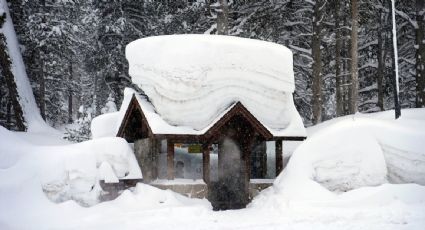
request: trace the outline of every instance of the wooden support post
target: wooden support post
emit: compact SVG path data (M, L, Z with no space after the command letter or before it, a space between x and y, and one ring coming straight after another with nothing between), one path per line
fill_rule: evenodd
M203 147L203 179L206 184L209 184L210 180L210 145L208 144L204 144Z
M167 179L170 180L174 180L174 142L169 140L167 140Z
M278 176L283 169L283 157L282 144L282 140L276 140L275 142L275 146L276 164L276 176Z
M248 189L249 184L251 176L251 154L253 143L253 139L251 138L245 142L241 148L243 151L242 159L244 160L245 164L245 176L247 188Z
M152 154L152 176L153 180L159 179L158 178L158 164L159 164L158 160L159 158L159 154L161 150L161 140L159 139L153 139L153 146L154 146Z

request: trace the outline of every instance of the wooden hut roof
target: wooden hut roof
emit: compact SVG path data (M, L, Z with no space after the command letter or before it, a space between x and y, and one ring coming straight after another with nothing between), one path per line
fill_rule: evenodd
M126 109L125 114L120 124L117 134L120 137L125 137L124 132L133 113L140 113L142 120L142 124L145 124L148 130L148 136L163 139L171 139L184 142L201 142L215 135L229 120L235 116L241 116L248 121L253 128L266 140L276 140L280 139L295 140L305 140L305 135L290 135L283 133L286 135L275 135L280 133L270 129L263 124L240 102L235 102L226 109L215 119L208 126L201 130L196 130L190 127L184 126L175 126L168 123L156 112L152 104L146 98L135 93L132 97Z

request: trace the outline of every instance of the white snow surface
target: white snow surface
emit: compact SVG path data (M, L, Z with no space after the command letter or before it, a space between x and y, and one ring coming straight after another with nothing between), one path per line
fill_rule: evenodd
M126 47L126 56L129 62L129 72L133 82L139 86L146 94L157 112L165 122L173 126L183 126L198 131L204 129L235 102L239 101L265 126L275 135L305 136L305 130L300 117L293 103L294 80L292 52L284 46L269 42L229 36L207 35L191 35L172 35L143 38L132 42Z
M136 188L124 191L116 200L102 203L86 208L78 205L71 200L60 203L53 203L46 198L40 178L48 178L39 175L37 170L41 162L47 160L41 151L52 147L55 151L48 159L56 164L41 164L45 170L54 172L56 167L60 168L55 157L66 151L71 156L82 146L71 145L43 147L23 142L20 136L0 128L0 149L1 161L0 172L0 229L188 229L307 229L422 229L425 225L425 188L423 179L425 178L425 109L402 110L402 118L393 120L393 111L366 115L360 114L334 119L308 129L309 138L295 150L285 170L278 176L273 186L260 193L246 209L214 212L207 200L190 199L169 191L164 191L139 183ZM110 138L102 138L83 144L89 146L101 140L106 140L100 143L107 150L115 145ZM84 162L79 162L79 171L86 167ZM115 161L106 161L115 169ZM114 174L119 178L122 174L114 170ZM27 153L29 147L34 153Z
M23 111L23 115L27 126L27 131L32 132L43 132L58 133L54 129L48 126L41 117L40 112L35 101L33 93L31 88L22 57L16 33L14 29L12 20L6 0L0 0L0 12L3 11L6 15L6 19L2 28L0 28L0 33L3 33L6 39L8 49L8 53L10 57L11 61L11 70L14 76L18 94L19 94L19 101Z
M92 138L95 139L105 137L115 137L119 128L120 122L117 121L124 116L120 117L121 111L117 112L115 112L103 114L96 117L91 121L91 130ZM125 97L123 103L124 104L125 102Z
M99 168L99 179L105 181L105 183L118 183L119 181L119 179L115 174L111 165L107 162L102 162Z
M276 179L272 189L281 197L285 197L285 200L317 200L318 197L337 198L336 194L369 186L376 186L388 183L413 183L425 185L425 135L425 109L405 109L400 119L394 120L394 111L390 111L373 114L357 114L331 120L308 129L309 138L296 149L283 173ZM389 188L397 185L388 185Z
M54 144L46 144L45 140L39 144L27 141L33 138L31 133L27 138L21 138L22 132L17 135L0 126L0 190L5 188L17 186L21 187L30 181L35 181L52 201L59 202L71 199L78 201L81 205L92 205L98 202L98 198L100 191L98 180L103 179L111 180L114 176L120 178L142 178L141 170L138 165L133 152L125 140L118 138L101 138L96 140L75 144L58 145ZM109 166L108 178L105 178L105 165ZM51 141L59 144L63 141ZM43 138L37 138L38 141Z

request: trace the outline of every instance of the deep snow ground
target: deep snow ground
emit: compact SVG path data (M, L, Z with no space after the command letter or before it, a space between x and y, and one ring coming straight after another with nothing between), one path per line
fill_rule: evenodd
M125 174L125 166L130 160L125 154L118 158L92 157L89 164L78 164L88 149L95 150L98 156L116 156L113 149L93 147L97 145L108 146L106 142L121 143L114 139L100 140L74 145L63 145L58 141L44 135L38 135L9 132L0 126L0 229L298 229L425 229L425 186L408 182L423 183L425 170L424 164L425 146L425 109L404 110L401 120L393 121L391 111L369 115L358 114L329 121L308 129L309 137L294 153L286 169L277 179L274 186L261 193L246 209L240 210L213 212L207 200L189 199L169 191L162 191L147 185L140 184L132 191L126 191L114 201L101 203L88 208L81 206L72 200L59 203L54 203L47 198L42 189L47 179L62 175L63 171L54 169L55 162L71 160L74 164L68 164L68 171L78 171L79 178L86 178L84 173L93 173L101 162L109 162L117 174ZM46 175L49 170L39 170L44 167L51 167L53 172L61 172L56 175ZM390 151L381 146L392 146ZM126 149L124 145L114 150ZM84 184L74 188L86 188ZM94 174L87 177L93 179Z

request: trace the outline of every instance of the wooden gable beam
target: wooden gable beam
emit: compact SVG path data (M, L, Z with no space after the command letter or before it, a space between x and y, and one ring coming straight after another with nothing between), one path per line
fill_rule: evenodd
M147 126L148 132L149 137L153 137L153 133L151 128L145 115L142 110L136 97L135 94L133 94L128 107L125 114L123 119L121 122L121 124L116 136L124 138L124 131L127 126L128 123L131 115L134 110L136 110L141 114L142 118L142 125L144 124Z
M224 125L231 119L236 115L240 115L246 119L252 126L255 130L267 140L269 140L273 138L273 136L268 129L261 124L243 105L241 102L237 102L235 106L222 117L208 130L207 130L203 136L204 139L207 140L216 134L221 128Z

